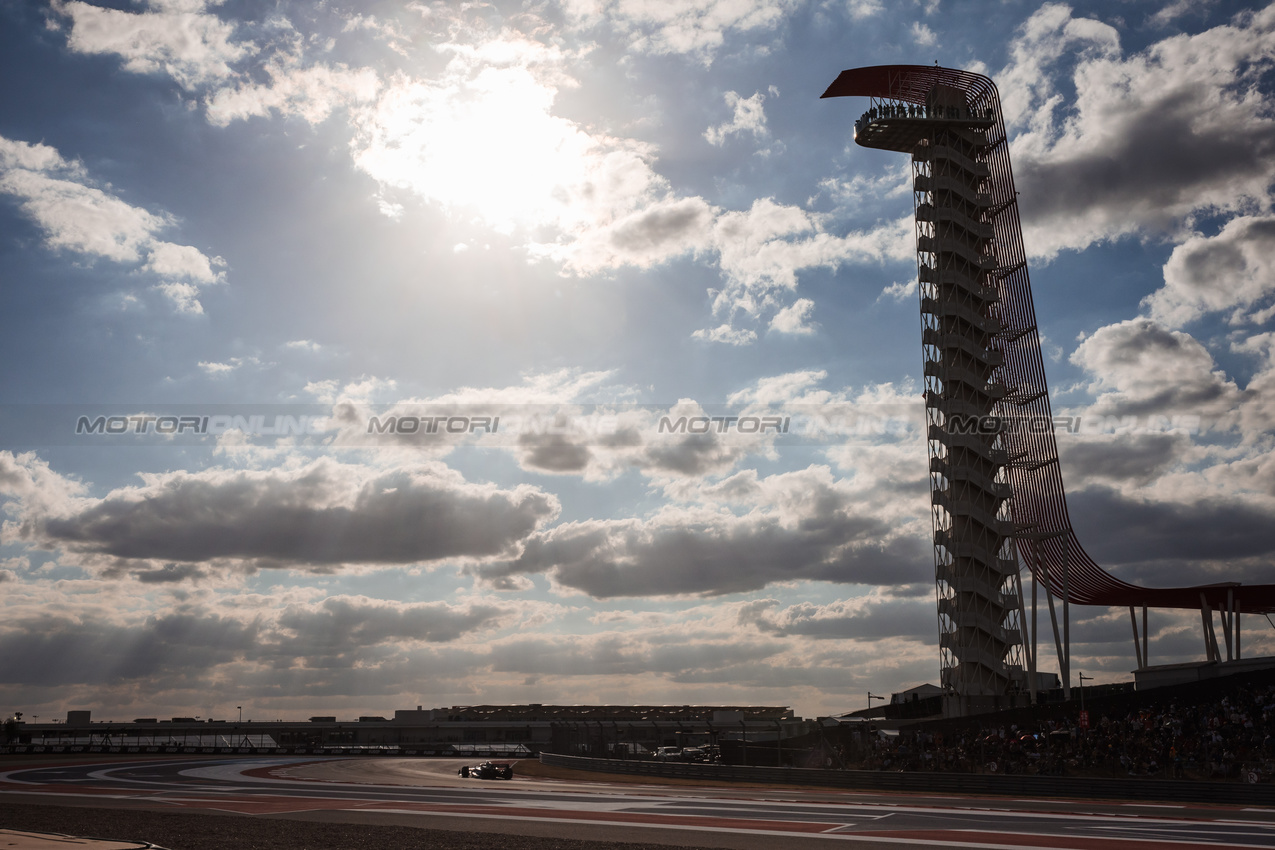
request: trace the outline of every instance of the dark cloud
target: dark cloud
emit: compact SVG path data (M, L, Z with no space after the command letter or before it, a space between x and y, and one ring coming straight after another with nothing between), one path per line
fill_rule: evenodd
M1205 653L1202 623L1198 613L1191 617L1192 622L1182 627L1157 628L1155 621L1158 611L1150 615L1149 623L1152 633L1148 648L1151 663L1160 663L1160 659L1173 658L1203 658ZM1219 624L1215 624L1218 638L1222 640ZM1247 632L1242 632L1246 642L1249 638Z
M382 651L376 654L351 652L343 655L311 656L298 647L293 647L296 657L285 660L276 667L236 670L235 686L256 701L292 700L295 707L294 716L316 711L316 701L329 698L348 704L352 699L366 706L370 696L413 694L451 694L462 698L436 704L472 703L483 701L483 695L471 677L486 671L487 654L452 646L421 646L407 652ZM403 702L378 707L377 712L388 716L393 709L405 707Z
M1208 92L1201 90L1178 90L1163 99L1140 104L1141 109L1119 116L1102 146L1092 145L1074 153L1044 159L1024 158L1015 163L1015 181L1020 191L1025 223L1040 226L1053 221L1065 223L1102 208L1110 219L1125 215L1164 230L1177 226L1184 207L1191 210L1202 191L1238 181L1259 180L1270 173L1275 144L1275 122L1252 120L1220 127L1201 122L1200 106Z
M142 583L152 584L173 583L180 582L190 579L198 579L206 577L206 571L192 564L168 564L158 569L133 571L132 575Z
M867 515L857 515L850 504L830 498L791 526L772 515L756 514L708 522L690 515L680 521L648 522L633 520L567 523L529 539L522 554L513 561L478 568L480 574L494 576L523 573L548 573L559 583L598 598L623 596L718 595L759 589L775 581L811 580L878 585L910 585L932 576L932 556L925 538L894 537L888 523Z
M1070 607L1071 637L1073 651L1082 653L1103 651L1133 654L1132 643L1132 630L1127 608L1113 608L1075 605ZM1047 619L1042 618L1040 642L1052 642L1052 635L1045 635L1050 627ZM1148 620L1154 638L1155 622ZM1198 613L1194 616L1198 623ZM1030 617L1030 606L1027 611Z
M591 453L588 446L573 442L563 435L551 434L524 434L519 437L519 446L522 450L521 461L524 468L531 468L554 473L573 473L583 471L589 464Z
M526 485L507 490L468 484L449 471L433 467L405 468L370 476L364 470L319 462L302 471L177 473L156 477L143 488L114 494L74 514L44 518L41 529L44 544L125 559L160 559L184 563L219 559L249 559L259 566L328 566L349 563L410 563L456 557L501 555L558 512L557 498ZM145 574L151 580L165 580L164 572Z
M1267 314L1275 281L1275 217L1241 216L1227 222L1220 232L1213 236L1195 235L1176 247L1164 267L1164 287L1143 300L1151 309L1153 316L1170 324L1180 325L1210 312L1225 312L1232 323L1239 324L1250 318L1246 312L1262 305L1262 314ZM1261 322L1263 315L1250 317Z
M611 236L613 246L623 252L640 255L656 251L669 244L677 245L701 239L706 229L711 226L714 217L711 209L699 198L687 198L665 206L656 206L627 220L615 228Z
M1091 388L1102 391L1091 413L1109 416L1163 416L1171 419L1187 415L1203 418L1202 426L1209 427L1211 418L1230 414L1242 396L1236 385L1216 368L1212 357L1200 342L1187 333L1170 329L1152 320L1140 317L1101 327L1078 346L1070 359L1097 379Z
M259 625L205 613L176 613L152 617L139 626L129 627L95 619L73 619L52 614L9 621L0 636L0 682L29 685L102 684L164 676L203 676L214 666L238 659L258 645Z
M492 647L491 661L493 672L544 675L621 675L630 676L651 673L666 675L682 675L698 670L714 670L743 663L752 663L778 654L783 648L780 644L769 641L727 640L698 640L655 645L623 635L609 635L557 638L526 638Z
M1247 262L1244 252L1234 242L1214 240L1195 244L1191 249L1180 254L1181 285L1189 291L1201 292L1214 288L1219 277L1230 277L1247 271ZM1275 219L1247 220L1232 222L1243 225L1237 237L1242 240L1260 242L1269 250L1275 245Z
M720 472L733 466L747 451L747 447L729 446L713 434L691 434L675 441L649 445L643 454L641 463L644 469L687 476L698 476L713 472Z
M441 603L406 604L358 597L331 597L316 605L290 605L277 615L244 621L193 608L129 624L110 622L100 617L73 618L49 614L11 620L0 633L0 683L42 686L77 684L110 686L144 679L154 691L180 684L206 689L221 665L236 664L237 678L263 669L271 679L302 678L324 671L314 679L343 680L340 693L360 693L354 682L370 666L401 665L408 656L405 643L441 644L455 641L474 631L501 627L517 621L517 612L511 607L476 602L457 605ZM461 650L467 660L457 663L457 673L474 671L473 654Z
M492 647L491 662L493 672L548 675L637 675L648 670L648 665L642 647L621 636L608 636L583 643L580 639L564 638L526 638Z
M1268 560L1275 552L1275 514L1261 505L1238 499L1221 498L1190 503L1146 501L1130 497L1108 487L1094 486L1068 495L1068 504L1074 528L1091 556L1108 565L1156 563L1160 568L1152 583L1163 586L1242 579L1231 573L1227 562L1260 557ZM1249 575L1248 581L1270 579L1268 566L1264 577Z
M345 650L404 640L438 643L453 641L472 631L492 628L511 621L514 612L510 608L494 605L474 604L466 606L455 606L442 603L427 603L400 605L350 597L329 597L319 607L291 606L279 617L279 626L293 633L296 642L319 652L330 649Z
M899 637L929 639L938 633L933 598L927 597L907 599L866 600L861 604L839 602L826 605L802 603L777 611L762 610L754 612L741 622L748 622L763 632L780 636L799 636L820 639L853 639L873 641Z
M1151 433L1147 434L1120 434L1108 440L1081 440L1063 439L1059 441L1061 459L1066 478L1073 487L1081 487L1088 481L1101 480L1114 483L1126 482L1144 484L1156 478L1176 463L1192 442L1186 435L1170 433Z

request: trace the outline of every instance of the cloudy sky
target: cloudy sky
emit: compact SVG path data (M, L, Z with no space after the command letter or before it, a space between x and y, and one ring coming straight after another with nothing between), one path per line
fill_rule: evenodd
M984 0L539 0L462 3L0 0L0 562L0 708L51 717L90 707L99 719L178 714L297 717L486 702L791 704L804 717L862 708L873 694L938 680L938 659L925 450L918 409L921 362L907 158L853 146L849 128L866 103L818 98L841 69L876 64L940 64L989 74L1002 91L1055 412L1085 423L1058 436L1074 523L1091 554L1120 577L1152 585L1271 580L1275 535L1275 6L1221 1L1032 3ZM1134 663L1127 612L1075 608L1073 668L1102 681L1126 679ZM1201 658L1198 611L1151 613L1153 662ZM1275 654L1275 628L1255 616L1244 620L1246 652ZM124 434L75 434L101 419Z

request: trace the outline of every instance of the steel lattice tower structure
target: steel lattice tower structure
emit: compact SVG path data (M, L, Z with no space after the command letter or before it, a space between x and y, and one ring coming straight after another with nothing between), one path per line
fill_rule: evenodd
M990 102L969 103L963 91L942 81L932 84L919 104L895 98L877 99L855 126L857 144L911 154L924 365L926 421L932 503L933 540L942 685L965 697L1001 696L1023 682L1023 648L1017 563L1012 544L1011 485L1007 477L1009 457L1002 435L1002 410L1016 401L1000 375L1004 359L1000 344L1006 329L1000 317L998 281L1005 276L993 222L1000 209L991 194L988 154L998 139L988 135L996 124Z
M1070 693L1069 603L1129 606L1139 670L1147 667L1147 607L1201 608L1207 658L1222 661L1213 625L1213 612L1221 612L1228 661L1240 658L1240 614L1275 612L1275 585L1220 584L1173 588L1144 588L1118 580L1095 563L1077 542L1068 517L1004 124L996 85L984 75L934 66L879 66L843 71L822 97L870 97L869 109L854 123L856 144L906 153L911 156L923 349L934 555L942 684L962 700L954 710L962 714L1022 689L1036 694L1037 590L1045 589L1064 690ZM1029 631L1020 563L1030 571L1032 600ZM1053 599L1062 605L1061 632ZM1135 611L1142 606L1141 634Z

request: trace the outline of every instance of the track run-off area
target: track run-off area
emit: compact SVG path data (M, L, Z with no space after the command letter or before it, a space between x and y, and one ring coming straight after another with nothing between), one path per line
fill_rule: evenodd
M519 775L508 781L459 778L455 760L285 757L164 757L90 757L43 761L0 761L0 800L105 808L213 811L243 816L409 826L609 841L626 841L688 846L754 848L821 846L840 841L855 847L999 847L1131 850L1207 847L1275 847L1275 792L1269 808L873 793L735 785L674 786L607 781L609 777L566 779ZM537 763L522 763L520 773L536 773Z

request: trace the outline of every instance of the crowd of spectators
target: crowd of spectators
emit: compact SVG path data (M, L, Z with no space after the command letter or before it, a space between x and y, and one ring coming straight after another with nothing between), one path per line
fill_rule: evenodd
M1270 781L1275 775L1275 684L1233 688L1229 694L1209 700L1179 701L1122 711L1091 710L1089 728L1081 728L1078 713L1066 720L1044 720L1022 726L1011 724L945 732L902 729L898 734L875 732L858 746L844 748L840 754L845 766L853 769L1091 776L1134 776L1197 779L1222 778L1251 782Z

